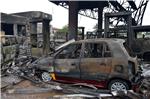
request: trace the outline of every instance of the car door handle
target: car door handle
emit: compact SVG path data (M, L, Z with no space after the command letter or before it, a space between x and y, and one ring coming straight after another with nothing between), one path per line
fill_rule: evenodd
M73 63L71 65L73 66L77 64Z
M100 63L100 65L105 65L106 67L106 64L104 63Z

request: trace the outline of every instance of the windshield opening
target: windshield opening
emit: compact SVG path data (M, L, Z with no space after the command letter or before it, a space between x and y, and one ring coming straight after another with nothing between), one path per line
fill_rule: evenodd
M131 48L128 48L130 47L126 44L128 43L123 43L124 46L129 55L129 56L134 57L136 57L135 53L133 52Z
M76 41L73 39L71 40L70 40L67 42L66 42L55 49L51 52L50 51L49 55L53 55L53 54L58 52L59 50L72 43Z

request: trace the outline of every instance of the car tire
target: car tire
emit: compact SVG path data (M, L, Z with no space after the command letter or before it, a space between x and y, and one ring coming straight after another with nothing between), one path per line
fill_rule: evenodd
M118 80L113 80L109 82L108 87L109 90L112 91L124 91L129 90L129 86L126 81L121 80L117 79Z
M43 82L48 82L52 80L52 78L49 73L49 72L44 71L40 73L42 74L40 76L42 77L40 77Z

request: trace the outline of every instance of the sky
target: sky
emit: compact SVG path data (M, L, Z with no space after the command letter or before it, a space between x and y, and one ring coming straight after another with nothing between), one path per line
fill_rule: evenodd
M52 15L52 19L51 24L52 26L58 28L62 28L63 26L68 24L68 10L60 6L58 6L52 3L47 0L1 0L0 3L0 12L11 14L9 13L15 13L29 11L41 11ZM85 31L89 31L93 30L94 25L98 22L97 21L80 15L78 17L78 26L83 26L85 27ZM150 1L147 6L143 20L143 25L150 25Z

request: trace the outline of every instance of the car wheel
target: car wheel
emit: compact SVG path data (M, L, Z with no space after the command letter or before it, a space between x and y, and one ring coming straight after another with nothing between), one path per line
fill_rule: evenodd
M127 84L128 83L122 80L113 80L109 82L111 83L108 84L108 89L112 91L122 91L129 90L129 85Z
M51 81L52 78L51 77L49 73L47 72L42 72L41 74L41 78L43 82L47 82Z

